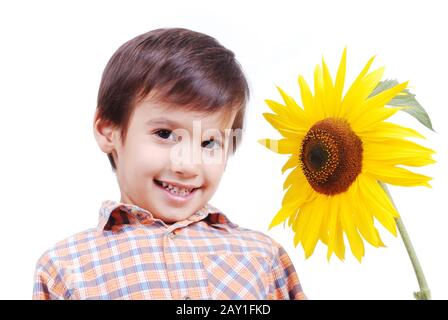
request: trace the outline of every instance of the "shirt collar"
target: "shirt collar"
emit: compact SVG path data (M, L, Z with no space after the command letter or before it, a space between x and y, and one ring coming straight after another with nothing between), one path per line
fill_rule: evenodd
M160 221L164 224L161 220L153 217L152 213L142 208L135 205L118 202L111 200L107 200L102 203L99 213L99 222L97 227L98 231L109 230L119 228L125 224L151 224L156 221ZM229 220L225 214L215 207L207 203L192 215L185 220L175 223L185 226L194 222L204 220L212 225L222 225L234 228L238 226Z

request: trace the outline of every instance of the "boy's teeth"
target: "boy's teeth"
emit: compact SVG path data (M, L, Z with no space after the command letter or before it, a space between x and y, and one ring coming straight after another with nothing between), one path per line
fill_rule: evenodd
M184 196L188 195L192 190L191 189L187 189L183 188L181 189L177 187L162 181L162 186L169 191L174 194Z

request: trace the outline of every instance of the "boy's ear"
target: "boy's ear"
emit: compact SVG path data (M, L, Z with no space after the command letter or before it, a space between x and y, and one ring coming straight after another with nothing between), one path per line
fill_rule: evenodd
M116 128L109 122L99 118L97 112L95 113L93 124L93 129L95 138L99 146L102 151L108 154L112 152L115 148L115 140Z

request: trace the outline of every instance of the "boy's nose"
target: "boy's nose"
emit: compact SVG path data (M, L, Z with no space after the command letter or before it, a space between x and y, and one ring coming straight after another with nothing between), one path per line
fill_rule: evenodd
M170 155L172 156L170 160L171 171L177 173L175 174L181 175L185 177L193 177L198 175L200 171L201 161L201 156L200 152L196 152L194 155L192 150L189 152L184 152L179 155Z
M191 161L184 161L178 162L180 161L174 162L172 160L171 165L171 170L177 174L187 178L197 176L199 173L199 164L196 164Z

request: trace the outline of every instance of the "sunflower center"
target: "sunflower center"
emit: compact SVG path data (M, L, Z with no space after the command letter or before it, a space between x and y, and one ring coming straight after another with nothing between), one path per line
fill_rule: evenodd
M300 155L301 165L304 173L308 181L315 191L323 194L330 195L338 194L346 191L355 180L362 168L362 142L344 119L327 118L326 119L316 122L307 133L302 143Z
M314 170L321 170L327 162L329 157L329 154L327 150L323 144L319 141L310 148L309 149L309 161Z

